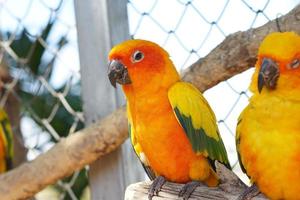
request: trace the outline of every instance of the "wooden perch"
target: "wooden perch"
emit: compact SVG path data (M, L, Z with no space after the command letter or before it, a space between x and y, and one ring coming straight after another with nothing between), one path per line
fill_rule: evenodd
M114 150L123 143L127 136L127 121L125 115L125 109L121 108L99 122L74 134L62 139L51 149L47 152L37 157L34 161L25 163L13 170L0 176L0 199L11 200L27 199L47 186L56 182L60 179L71 174L75 171L94 161L98 158ZM256 53L261 40L269 33L277 30L276 22L272 21L259 28L249 30L245 32L238 32L229 36L209 54L205 57L199 60L184 72L183 76L183 80L191 82L202 91L204 91L222 81L227 79L236 74L241 72L254 65L256 58ZM298 6L286 15L278 18L281 30L286 31L294 31L300 34L300 6Z
M247 186L242 182L240 180L234 173L222 165L218 163L217 166L217 172L220 178L221 183L219 187L211 188L204 185L197 187L191 196L190 200L196 199L207 200L236 200L239 196L244 190ZM126 190L125 195L125 200L148 200L148 190L150 186L151 182L147 181L148 182L141 182L130 185ZM158 194L158 196L154 196L153 200L174 200L183 199L178 197L178 193L183 186L183 184L178 184L167 182L162 188L162 190ZM252 200L267 200L261 193Z

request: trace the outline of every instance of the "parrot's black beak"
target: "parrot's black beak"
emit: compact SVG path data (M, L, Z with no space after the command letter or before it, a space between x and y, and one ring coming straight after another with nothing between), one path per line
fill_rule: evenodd
M258 88L259 94L264 86L266 86L266 88L272 90L276 88L277 81L279 77L280 74L278 65L271 59L268 58L264 58L262 62L258 77Z
M116 86L117 81L120 84L130 84L131 82L131 80L129 76L127 68L119 61L117 60L113 60L109 62L108 71L108 76L111 83L115 88Z

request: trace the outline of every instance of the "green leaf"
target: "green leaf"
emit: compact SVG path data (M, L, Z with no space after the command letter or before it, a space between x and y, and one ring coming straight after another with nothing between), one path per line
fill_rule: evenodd
M33 73L36 74L38 73L39 65L41 64L42 56L45 50L45 48L42 44L38 39L36 39L31 48L29 58L28 65ZM53 22L49 22L43 31L41 37L43 41L46 41L49 34L53 25Z

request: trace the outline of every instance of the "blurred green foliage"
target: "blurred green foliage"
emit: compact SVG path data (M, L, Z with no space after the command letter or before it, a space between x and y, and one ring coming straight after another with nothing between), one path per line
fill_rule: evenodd
M25 28L16 35L10 46L15 53L20 59L14 59L9 54L5 55L12 75L17 74L21 72L18 78L18 88L17 93L21 100L22 114L31 117L43 130L47 131L39 119L48 118L55 106L59 105L56 113L50 123L56 132L62 137L66 137L69 133L69 131L74 122L74 116L67 111L59 99L51 94L38 79L42 76L51 86L56 92L63 92L67 86L69 88L70 81L66 80L64 84L58 88L51 85L50 81L53 77L53 70L55 66L56 55L47 52L47 47L44 42L49 43L49 37L56 21L50 21L43 29L38 37L30 35L28 31ZM82 111L82 103L80 95L80 83L79 80L76 84L72 82L71 88L65 98L73 110L78 111ZM72 189L77 198L79 199L88 184L87 172L83 168L79 173L72 187ZM61 36L54 45L52 42L51 46L55 46L58 52L69 42L65 36ZM65 200L70 200L72 199L68 193L57 185L55 188L62 192ZM10 38L13 33L7 32L2 34L4 38ZM84 124L80 121L77 125L76 130L83 128ZM69 182L71 178L64 178L62 182ZM54 138L51 135L51 142L56 142Z

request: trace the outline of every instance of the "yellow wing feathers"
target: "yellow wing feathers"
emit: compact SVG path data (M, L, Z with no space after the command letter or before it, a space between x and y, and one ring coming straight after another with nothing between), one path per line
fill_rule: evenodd
M0 172L6 171L12 167L12 160L14 152L13 151L13 138L12 131L7 115L3 109L0 109L0 141L1 139L0 146L0 158L0 165L1 167Z
M244 167L244 166L240 153L240 141L241 137L242 125L243 123L242 122L244 113L248 111L245 111L249 109L249 106L247 106L242 112L239 117L238 120L236 130L235 140L236 144L236 149L239 163L241 168L244 173L246 173L246 171Z
M174 86L170 88L168 94L170 102L172 107L176 107L186 116L190 116L192 121L193 127L199 130L201 127L207 131L207 135L213 138L218 141L219 139L217 132L216 118L208 103L201 93L200 93L198 89L193 86L192 84L183 82L177 82Z
M192 145L193 149L196 153L201 153L206 156L212 160L217 160L225 164L229 169L230 167L225 148L223 143L220 137L217 125L215 116L213 112L208 103L202 95L192 84L183 82L177 82L169 89L168 94L169 100L178 121L183 128L189 140Z

